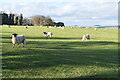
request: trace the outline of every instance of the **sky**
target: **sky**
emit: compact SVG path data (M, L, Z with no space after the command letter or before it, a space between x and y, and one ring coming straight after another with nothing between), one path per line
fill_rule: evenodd
M76 25L81 26L86 26L103 25L101 26L117 25L118 23L118 4L119 0L0 0L0 11L6 11L4 12L8 13L12 12L18 14L22 13L24 17L28 17L36 15L40 15L49 16L56 22L64 22L66 26L72 26Z

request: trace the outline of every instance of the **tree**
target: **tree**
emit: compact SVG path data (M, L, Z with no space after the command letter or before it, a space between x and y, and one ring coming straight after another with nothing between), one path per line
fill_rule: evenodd
M46 17L41 15L35 15L37 16L32 16L31 18L34 25L41 26L52 26L54 24L52 19L50 17Z
M23 19L23 15L21 14L18 16L17 14L13 14L13 13L8 14L4 12L0 12L1 22L1 24L12 25L22 25Z
M18 17L15 13L14 20L14 24L17 25L18 25Z
M20 14L20 20L19 18L20 22L20 25L22 25L23 21L23 16L24 15Z
M65 26L63 22L58 22L57 24L56 22L56 27L63 26Z
M44 16L38 15L34 16L31 17L31 18L34 25L37 26L35 25L39 26L44 25L44 21L42 20L44 20Z
M9 19L8 25L9 23L9 25L13 25L14 23L14 14L10 13L8 17Z
M23 20L23 24L21 24L25 26L28 25L32 26L33 25L31 19L27 18L24 18Z
M22 25L23 21L23 15L21 13L18 17L18 24L16 25Z
M54 22L53 21L50 17L46 17L45 20L46 24L44 25L49 26L54 26Z
M9 22L8 18L8 14L4 13L2 13L2 24L8 24Z

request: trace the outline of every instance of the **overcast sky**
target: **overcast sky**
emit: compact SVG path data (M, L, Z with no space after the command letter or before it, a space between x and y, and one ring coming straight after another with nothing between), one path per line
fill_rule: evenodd
M56 22L64 22L66 26L72 26L76 25L83 26L103 25L117 25L118 23L118 1L120 0L0 0L0 11L4 11L8 13L12 12L15 13L19 14L22 13L24 17L29 17L35 15L40 15L49 16Z

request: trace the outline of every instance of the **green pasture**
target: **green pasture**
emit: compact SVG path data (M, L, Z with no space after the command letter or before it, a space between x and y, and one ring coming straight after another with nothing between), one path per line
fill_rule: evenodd
M4 26L0 26L0 28L2 28L2 39L2 77L5 78L118 78L118 32L117 28L112 28L100 29L94 30L94 28L67 28L63 29L59 28L49 28L37 26L36 27L32 26L28 26L28 29L25 29L24 26L11 26L11 28L8 28ZM11 39L13 33L18 33L18 35L25 35L26 37L26 45L23 49L22 46L19 49L18 47L12 48L12 44ZM43 36L43 32L47 32L49 31L53 33L53 35L52 39L48 39ZM85 34L90 34L91 36L91 40L89 41L82 41L82 36Z

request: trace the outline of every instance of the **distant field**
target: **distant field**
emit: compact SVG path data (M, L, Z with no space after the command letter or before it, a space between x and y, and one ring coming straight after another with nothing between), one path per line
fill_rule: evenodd
M89 78L93 77L98 78L118 78L118 32L117 28L112 28L100 29L94 30L94 28L64 28L66 29L56 28L36 27L31 26L26 29L22 26L11 26L11 28L8 28L4 26L1 26L0 27L2 27L2 62L3 72L2 74L3 78ZM13 33L17 33L20 35L25 35L27 39L26 38L27 42L25 48L19 47L21 48L12 48L11 38L12 34ZM53 38L51 39L46 39L43 35L43 31L48 32L48 31L53 32ZM91 35L91 39L92 40L83 42L81 39L84 34L89 34Z

